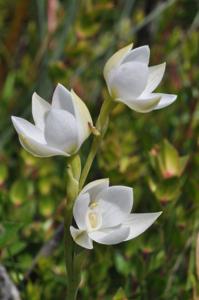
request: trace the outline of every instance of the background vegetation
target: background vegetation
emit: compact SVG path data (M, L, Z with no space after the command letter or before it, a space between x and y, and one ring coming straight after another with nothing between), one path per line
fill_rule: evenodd
M133 0L86 0L82 1L68 0L0 0L0 198L0 259L20 292L21 298L26 300L55 299L63 299L65 292L65 274L62 235L63 206L65 194L65 157L46 159L34 158L21 148L10 121L10 115L22 116L31 120L31 96L34 90L46 99L50 99L57 82L73 88L85 101L95 120L107 91L102 75L103 67L108 57L118 49L132 41L136 46L149 44L151 49L151 65L167 61L166 74L159 91L178 94L178 100L168 108L147 114L136 113L121 105L117 106L112 115L110 127L91 172L89 180L110 176L112 184L125 184L134 188L135 212L149 212L163 210L163 214L152 228L135 240L112 247L95 245L95 250L88 252L83 271L79 299L115 300L136 299L199 300L199 255L196 250L196 242L199 229L199 197L198 180L199 158L198 140L199 124L199 59L199 5L197 0L169 0L165 1ZM81 155L84 163L91 141L91 137L84 145Z

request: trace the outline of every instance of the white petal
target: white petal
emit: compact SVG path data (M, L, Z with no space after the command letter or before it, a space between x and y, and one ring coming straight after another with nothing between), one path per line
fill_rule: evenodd
M145 89L143 93L143 97L145 94L149 94L153 91L154 91L157 86L158 86L162 79L165 71L166 63L163 63L158 65L150 67L149 66L149 71L148 80Z
M119 227L115 228L103 230L101 230L90 232L88 233L89 237L96 242L107 245L112 245L117 244L125 240L129 234L129 228Z
M150 50L149 46L145 45L134 49L129 52L121 62L122 64L128 62L135 61L147 64L148 66L150 54Z
M161 96L160 103L159 101L158 105L154 108L155 110L163 108L171 104L177 99L177 95L171 94L158 93L154 93L154 95L158 95Z
M93 124L91 116L85 104L73 90L70 93L63 85L59 84L58 84L55 90L53 95L52 106L57 109L62 109L67 111L71 113L75 118L77 123L78 137L78 147L82 146L81 145L90 134L90 130L89 123L92 125Z
M105 189L108 188L109 184L109 180L107 177L106 179L102 179L96 180L88 184L82 189L81 194L85 193L89 193L91 201L95 201L96 198L99 193L100 192Z
M56 155L67 155L64 152L54 148L47 145L45 139L41 130L40 130L24 119L16 117L12 117L12 121L14 126L16 130L19 135L19 139L22 146L29 152L33 155L35 156L42 157L48 157Z
M161 99L161 96L157 94L151 94L149 95L148 95L144 98L139 97L139 98L134 100L130 100L116 99L118 101L124 103L130 108L138 112L142 113L146 113L151 111L156 108Z
M122 210L117 204L102 200L103 199L98 199L100 200L95 202L96 210L100 212L101 218L101 223L100 227L101 229L105 229L111 227L119 225L121 225L126 218L127 214L127 213ZM97 207L96 205L97 203Z
M126 55L132 48L133 44L130 44L119 50L113 55L112 55L106 63L104 69L103 73L106 81L108 81L108 75L111 70L116 67L120 64L122 60Z
M142 233L152 225L161 214L163 212L158 212L156 213L146 213L134 214L130 214L123 224L124 226L128 226L130 229L130 231L128 237L125 239L128 240L133 239Z
M83 142L87 139L90 134L91 133L89 124L93 125L92 119L88 109L86 105L85 104L76 93L72 90L71 93L73 100L74 109L75 113L76 123L77 121L78 134L78 138L79 148Z
M36 126L43 131L45 126L45 114L50 110L51 106L48 102L43 99L38 95L35 92L32 97L32 113L34 121Z
M65 110L69 112L73 115L75 116L74 104L73 101L72 97L71 92L66 89L63 85L59 84L58 84L53 94L52 103L52 107L56 109L60 109Z
M42 144L28 137L27 137L20 135L19 134L19 139L22 146L29 152L33 155L37 157L49 157L58 155L69 156L71 156L70 155L58 149L51 147L46 144Z
M55 109L51 109L46 115L45 129L44 131L47 144L51 146L61 150L67 153L74 153L77 149L78 145L77 128L76 121L73 115L70 113L64 110Z
M148 66L145 64L137 62L129 62L119 66L118 68L111 71L110 74L108 83L109 87L109 89L113 98L119 98L127 100L129 99L136 98L142 93L145 88L147 82L148 74Z
M33 124L22 118L12 116L11 118L14 126L18 134L23 136L28 137L38 142L39 143L46 144L46 142L42 131L35 126Z
M80 194L77 198L74 205L73 212L74 218L77 225L80 229L86 229L86 216L88 208L90 202L90 198L88 193L83 193L85 194Z
M93 243L89 236L88 235L86 231L80 230L77 229L72 226L70 227L70 231L74 241L79 245L82 247L86 248L87 249L93 249Z
M102 201L107 202L117 206L123 213L130 213L131 209L132 211L133 203L133 189L129 187L123 186L111 186L113 187L109 187L101 192L97 195L96 200L97 201L104 200Z

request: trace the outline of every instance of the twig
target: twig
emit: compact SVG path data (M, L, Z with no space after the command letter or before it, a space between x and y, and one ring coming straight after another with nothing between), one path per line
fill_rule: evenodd
M19 300L21 299L18 291L16 287L12 281L11 280L5 268L1 265L0 266L0 300Z

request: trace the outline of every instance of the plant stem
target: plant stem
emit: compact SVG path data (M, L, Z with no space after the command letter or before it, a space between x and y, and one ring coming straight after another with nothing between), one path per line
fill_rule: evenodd
M79 163L76 163L79 161L79 157L77 156L68 160L67 171L67 189L66 193L67 199L65 208L64 221L64 239L65 257L65 261L67 276L67 295L66 300L75 300L77 295L80 277L79 276L80 270L75 270L75 260L76 258L74 248L74 243L72 237L70 233L70 227L72 223L73 215L73 205L78 193L78 189L79 183L77 179L81 171L81 167Z
M100 113L96 123L96 127L100 134L99 136L94 136L90 151L87 159L81 174L79 186L79 188L80 192L84 185L88 175L94 159L98 150L100 144L105 134L108 127L109 115L115 104L113 100L109 98L104 101L102 105Z
M74 252L73 241L70 232L70 226L72 222L72 209L66 206L65 221L64 239L65 249L65 260L67 275L67 295L66 299L69 300L75 300L77 295L78 288L79 282L77 279L78 275L74 273Z

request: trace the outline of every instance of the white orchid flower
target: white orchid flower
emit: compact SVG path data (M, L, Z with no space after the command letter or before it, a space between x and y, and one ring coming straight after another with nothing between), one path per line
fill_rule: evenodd
M109 187L109 179L100 179L92 182L85 186L84 188L77 198L74 205L73 212L74 218L78 228L71 226L70 229L73 240L79 245L88 249L93 249L93 241L99 243L108 245L115 244L132 239L143 233L146 229L152 225L162 212L150 213L140 213L136 214L131 212L133 204L133 193L132 188L121 186L115 186Z
M35 125L22 118L12 116L12 122L18 134L21 145L29 152L35 156L42 157L48 157L58 155L70 156L79 150L80 147L90 133L89 124L92 125L92 120L89 111L84 103L73 90L70 93L65 87L60 84L58 84L53 94L52 105L51 105L34 92L32 98L32 113Z
M165 70L166 63L148 67L149 62L150 50L148 46L139 47L132 50L132 43L116 52L107 62L104 68L104 75L110 94L115 100L123 103L132 109L138 112L144 113L163 108L169 105L175 101L178 95L159 93L153 93L153 92L159 84L163 77Z

